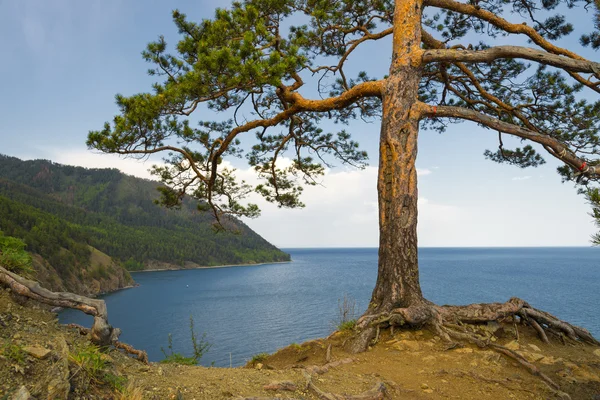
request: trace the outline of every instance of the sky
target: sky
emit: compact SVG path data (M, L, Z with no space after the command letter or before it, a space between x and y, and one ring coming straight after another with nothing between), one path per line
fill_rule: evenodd
M139 53L162 33L170 44L176 43L177 33L171 19L171 11L176 8L195 20L212 17L215 7L226 7L230 2L213 0L192 1L56 0L0 0L0 46L2 50L0 98L0 153L24 159L41 158L64 164L98 168L116 167L129 174L150 178L147 170L156 159L144 162L89 151L85 144L88 131L99 129L117 113L113 95L119 93L129 95L150 90L154 79L146 74L148 67ZM442 134L421 130L417 163L419 179L419 245L424 247L495 246L588 246L590 235L596 231L584 198L569 184L562 184L555 170L559 163L546 156L548 163L538 168L521 169L513 166L496 164L483 158L484 149L497 149L497 133L463 122ZM304 209L280 209L255 196L250 199L261 206L262 217L244 221L266 239L280 247L376 247L378 243L378 225L376 188L379 122L353 122L346 128L370 155L369 166L362 171L340 166L327 170L320 186L306 188L302 198ZM380 74L387 73L391 43L384 41L352 57L352 68ZM250 182L257 181L249 167L237 160L230 160L240 176ZM592 27L592 15L579 10L569 14L577 18L577 28ZM579 51L578 34L559 42L563 46ZM600 60L600 54L586 50L580 53L593 60ZM510 36L503 43L524 43ZM324 129L340 128L325 122ZM596 98L588 91L584 93L591 101Z

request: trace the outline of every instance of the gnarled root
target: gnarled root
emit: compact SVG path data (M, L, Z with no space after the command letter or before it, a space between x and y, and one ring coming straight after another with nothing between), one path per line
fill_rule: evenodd
M306 379L307 383L307 389L313 392L319 399L326 400L379 400L384 399L386 393L386 389L385 384L381 382L376 384L373 388L367 391L357 395L340 395L332 393L328 393L321 390L312 382L312 376L308 372L304 371L304 375Z
M347 348L354 353L364 351L378 338L380 329L399 327L420 327L427 326L444 340L455 346L461 343L470 343L482 348L488 347L516 361L527 369L533 374L540 377L551 389L565 399L569 396L559 390L559 386L519 354L503 346L491 342L489 335L480 335L467 329L465 324L485 324L489 322L496 322L513 321L516 328L516 322L529 325L536 331L543 342L549 343L547 332L560 337L564 343L565 338L574 343L585 343L596 346L600 344L586 329L569 324L548 313L534 308L522 299L512 298L505 303L473 304L462 306L438 306L427 301L405 308L391 308L390 311L364 315L357 322L357 333Z
M40 286L39 283L22 277L0 266L0 283L11 288L12 291L18 295L32 299L42 303L57 307L63 307L77 309L94 317L94 322L89 332L91 341L95 344L102 347L113 345L119 348L129 348L135 351L130 353L137 355L139 360L148 359L144 352L137 351L130 346L118 342L118 338L121 332L119 328L113 328L108 322L107 308L104 300L90 298L66 292L53 292ZM83 329L87 328L78 327Z

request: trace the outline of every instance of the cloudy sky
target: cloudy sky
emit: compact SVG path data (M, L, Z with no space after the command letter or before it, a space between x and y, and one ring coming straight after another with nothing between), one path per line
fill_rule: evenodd
M117 112L113 99L116 92L128 95L149 90L153 80L144 73L149 68L140 55L146 44L164 33L169 43L175 43L177 36L170 17L171 10L177 8L197 20L210 17L217 6L227 6L227 2L214 0L190 1L52 0L0 0L0 33L2 89L0 93L0 153L25 159L44 158L60 163L90 167L116 167L129 174L147 177L150 164L91 152L84 146L88 131L98 129ZM445 134L423 131L419 140L419 242L421 246L587 246L595 229L584 200L571 185L561 183L553 159L540 168L526 170L484 160L483 151L497 147L497 134L468 123L452 126ZM299 210L283 210L255 198L263 210L262 217L246 222L267 239L280 247L375 247L378 242L376 190L376 175L379 124L356 122L347 128L370 154L370 166L360 171L341 166L328 170L320 186L307 188L303 198L306 208ZM385 73L389 64L389 42L383 42L352 59L355 70L366 70L377 76ZM247 166L234 161L240 176L251 182L255 178ZM592 16L577 11L578 27L591 26ZM578 50L577 34L560 44ZM585 56L599 61L600 54L583 51Z

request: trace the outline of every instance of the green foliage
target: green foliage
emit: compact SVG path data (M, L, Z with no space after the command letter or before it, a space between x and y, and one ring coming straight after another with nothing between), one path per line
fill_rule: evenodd
M48 260L63 278L90 264L90 245L123 262L125 268L132 271L142 270L146 261L153 260L178 264L189 261L202 265L239 264L289 260L289 256L276 248L238 221L230 222L240 234L226 232L215 235L211 225L213 220L205 213L198 212L194 203L184 198L181 211L166 210L155 204L157 183L124 175L115 170L93 170L56 164L41 160L23 161L10 157L0 156L0 229L12 236L22 239L27 245L28 250L41 255ZM92 276L99 278L107 276L107 272L101 268L91 271Z
M114 373L101 350L96 346L88 342L76 346L69 353L69 361L74 364L75 369L70 378L71 379L78 377L91 382L97 385L106 385L110 387L113 392L124 393L127 389L127 385L128 381L126 377L118 375Z
M591 188L586 192L586 196L588 201L592 207L592 211L590 214L594 219L597 227L600 228L600 189L596 188ZM592 243L596 245L600 245L600 233L597 233L592 236Z
M267 353L263 353L265 352L256 354L251 358L250 363L254 364L257 363L263 362L269 358L267 357L271 356Z
M32 260L30 256L25 249L27 245L22 240L9 236L4 235L4 233L0 230L0 265L8 270L24 276L27 276L33 273Z
M96 383L102 383L104 380L107 363L102 356L102 353L98 347L90 343L86 343L78 346L69 352L69 360L77 366L77 370L74 374L82 373L90 380Z
M131 256L128 260L123 263L124 268L129 271L140 271L144 269L144 267L143 263L136 261Z
M340 331L344 332L347 331L352 331L356 325L356 320L354 319L340 323L337 327L337 330Z
M0 355L6 358L10 361L20 366L24 366L26 358L26 354L22 348L22 347L8 340L4 342L4 343L0 349Z
M206 341L206 333L203 333L202 337L198 339L196 336L194 326L194 321L192 316L190 316L190 332L193 351L193 355L188 357L178 352L174 352L171 333L168 336L168 346L169 352L167 353L161 346L161 350L166 358L160 361L162 363L170 363L188 365L197 365L203 356L210 348L211 344Z

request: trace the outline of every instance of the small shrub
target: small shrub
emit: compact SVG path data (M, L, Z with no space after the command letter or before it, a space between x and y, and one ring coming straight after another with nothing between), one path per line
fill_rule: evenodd
M356 303L355 299L351 297L344 293L343 299L338 299L338 314L335 320L332 321L332 325L339 331L349 331L353 329L356 323Z
M106 361L102 358L102 354L98 348L92 344L87 344L74 349L75 350L69 353L69 360L75 364L78 368L72 377L82 372L92 381L95 383L104 383L104 378L106 374L104 370L107 366Z
M102 381L110 386L114 392L120 393L124 393L127 389L127 383L128 381L126 377L113 374L114 373L107 372L102 376Z
M0 354L12 362L18 365L24 365L26 358L26 354L23 350L21 346L15 344L8 341L2 346Z
M259 363L265 361L269 356L269 354L267 353L258 353L251 358L250 362L254 364L255 363Z
M292 348L298 352L300 352L306 350L307 348L297 343L291 343L290 346Z
M207 351L208 351L212 345L205 340L206 336L205 332L200 339L197 338L195 333L193 317L190 316L190 325L191 339L193 347L193 356L187 357L180 353L173 351L172 336L170 333L168 336L168 344L169 354L161 346L161 350L165 357L165 359L160 361L163 363L173 363L187 365L196 365Z
M337 326L337 330L340 331L344 332L345 331L352 331L356 325L356 320L353 319L353 320L346 321L342 323Z

